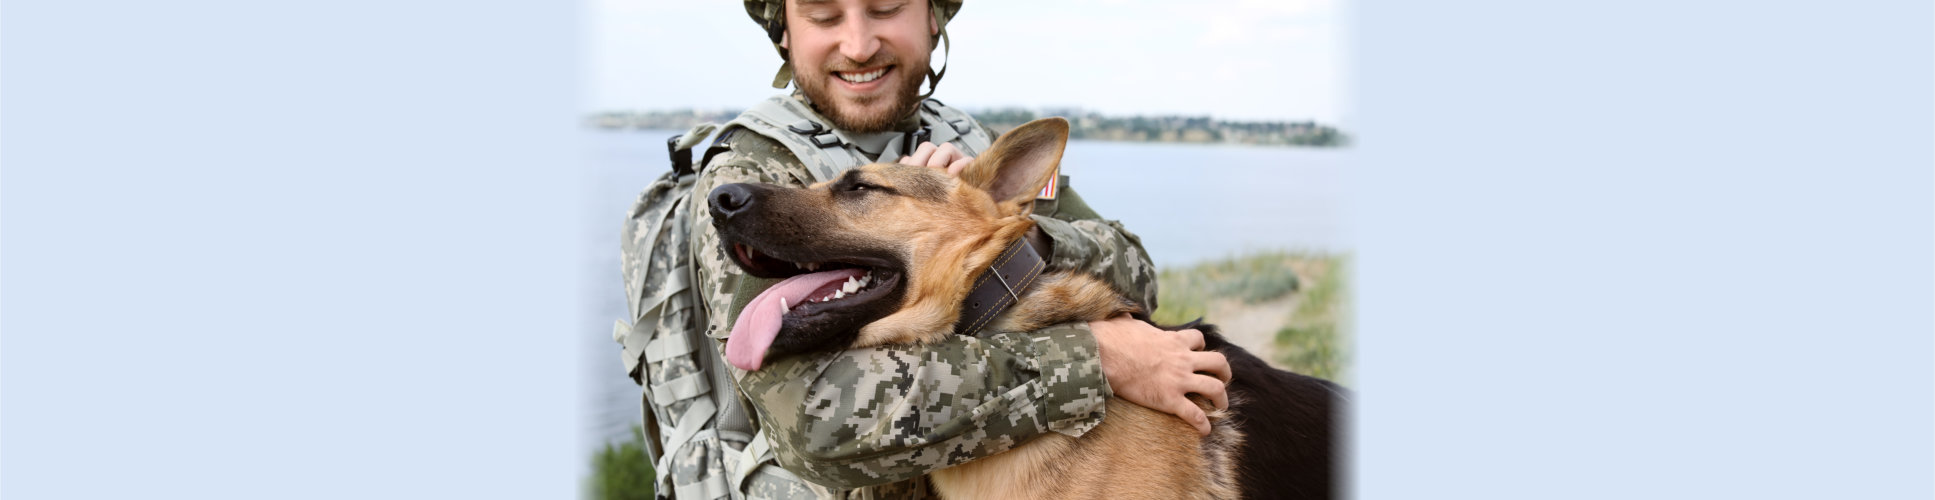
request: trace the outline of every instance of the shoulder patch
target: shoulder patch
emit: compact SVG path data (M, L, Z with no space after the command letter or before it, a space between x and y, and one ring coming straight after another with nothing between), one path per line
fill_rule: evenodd
M1055 200L1061 181L1062 177L1059 173L1059 166L1056 166L1057 172L1051 176L1050 180L1038 195L1037 200Z

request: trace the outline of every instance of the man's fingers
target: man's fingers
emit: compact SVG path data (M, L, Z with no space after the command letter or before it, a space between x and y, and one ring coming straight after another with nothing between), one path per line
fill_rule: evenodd
M950 176L954 176L958 177L961 171L962 171L970 164L973 159L972 157L963 157L963 158L956 160L947 167L947 172Z
M931 143L922 143L916 149L913 154L903 159L898 163L917 166L925 166L938 147Z
M1206 373L1226 384L1230 382L1233 378L1232 370L1225 355L1219 352L1211 351L1193 352L1189 354L1192 372Z
M1191 350L1201 350L1205 348L1205 342L1204 337L1200 331L1195 329L1178 330L1175 333L1181 336L1188 344Z
M945 170L955 159L965 156L951 142L938 146L924 164L930 167Z
M1228 398L1226 388L1223 382L1212 377L1201 375L1192 375L1183 381L1182 386L1186 392L1195 393L1210 399L1217 409L1228 409Z
M1184 397L1172 398L1175 405L1172 412L1197 429L1200 435L1207 436L1212 430L1205 413L1195 404Z

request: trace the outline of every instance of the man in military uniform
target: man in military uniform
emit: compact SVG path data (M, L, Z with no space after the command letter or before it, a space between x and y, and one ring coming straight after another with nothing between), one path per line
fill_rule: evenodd
M1194 391L1220 401L1229 369L1221 354L1203 351L1200 332L1164 332L1133 319L1064 324L1033 332L982 331L934 345L876 348L773 359L753 373L723 364L719 351L741 307L774 281L745 276L721 250L703 196L717 186L741 181L800 186L829 179L846 169L881 160L926 165L956 173L992 142L992 135L967 115L918 94L922 81L937 85L941 75L927 64L962 0L744 0L748 13L766 32L785 62L773 86L794 83L799 91L762 102L726 125L700 162L690 199L681 206L640 202L625 230L624 272L637 323L618 325L628 370L647 387L646 420L663 498L916 498L928 496L925 473L999 453L1047 431L1079 436L1103 420L1105 398L1116 397L1177 415L1208 433L1207 418L1183 396ZM1148 309L1155 307L1155 269L1134 235L1091 211L1063 180L1055 194L1038 201L1031 242L1052 268L1084 270L1102 277ZM666 214L663 230L635 223L647 212Z

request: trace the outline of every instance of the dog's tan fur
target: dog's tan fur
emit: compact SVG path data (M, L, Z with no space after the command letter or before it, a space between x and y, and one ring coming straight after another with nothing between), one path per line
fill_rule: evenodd
M952 329L973 280L1010 244L1035 225L1029 217L1035 195L1055 174L1067 136L1067 123L1059 118L1032 122L1007 133L955 179L930 168L890 164L865 165L845 175L849 178L816 184L763 202L782 203L793 224L811 225L814 244L889 250L907 263L904 299L896 311L862 328L852 347L933 342ZM1205 439L1179 418L1111 398L1104 422L1078 439L1051 432L1000 454L935 472L930 479L946 498L1097 498L1118 499L1238 498L1234 466L1242 435L1214 411L1215 432ZM1091 276L1067 271L1050 271L992 325L999 331L1033 331L1052 324L1105 319L1140 310L1105 283ZM884 190L892 196L853 196L855 187Z

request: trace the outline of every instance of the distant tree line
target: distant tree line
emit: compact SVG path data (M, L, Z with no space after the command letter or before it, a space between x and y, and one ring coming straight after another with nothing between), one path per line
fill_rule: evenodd
M1013 107L981 110L970 114L997 133L1041 117L1060 116L1071 122L1071 139L1143 142L1227 143L1313 147L1339 147L1348 145L1349 137L1335 127L1309 120L1278 122L1247 122L1218 120L1208 116L1144 116L1114 117L1077 109L1051 108L1039 111ZM737 116L741 110L729 109L707 110L682 109L666 111L613 111L596 113L586 118L587 125L608 130L638 129L685 129L700 123L723 123Z
M1114 117L1077 109L1045 109L1040 112L1022 108L998 108L972 113L982 123L1000 132L1041 117L1058 116L1068 119L1071 124L1071 137L1076 139L1151 142L1231 143L1321 147L1340 147L1348 144L1348 137L1335 127L1308 120L1292 122L1244 122L1219 120L1209 116L1144 116Z

